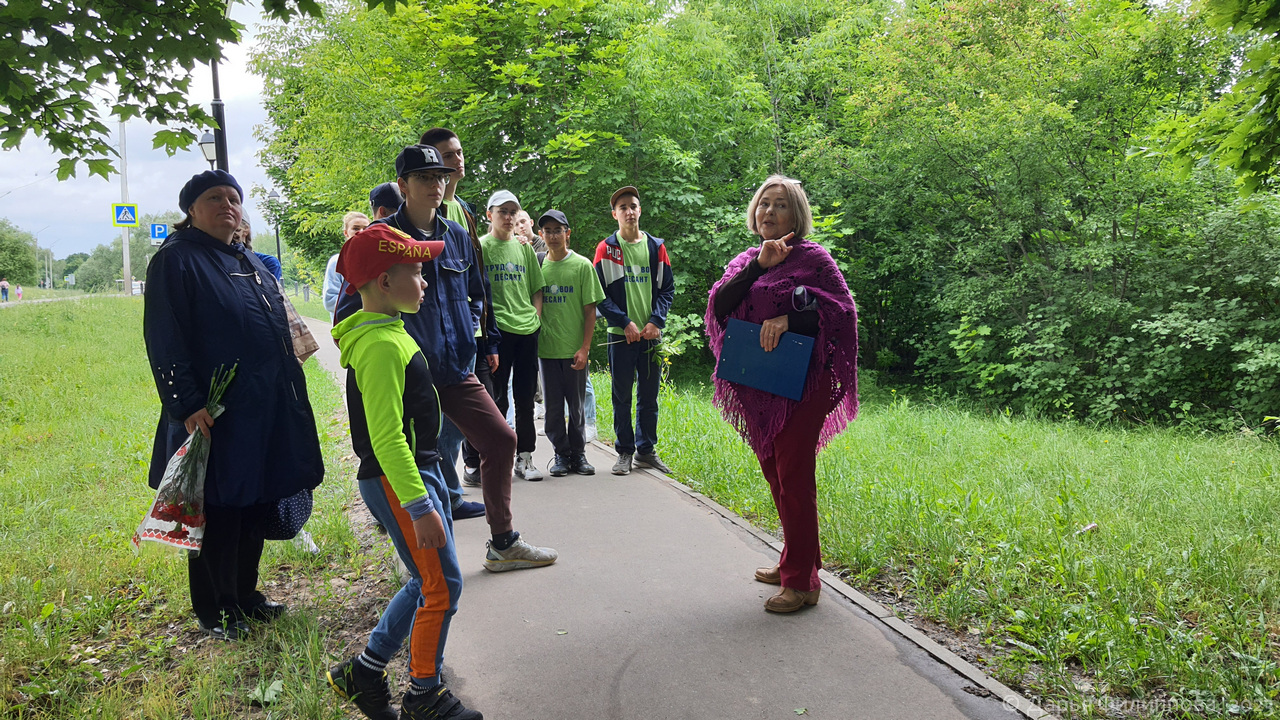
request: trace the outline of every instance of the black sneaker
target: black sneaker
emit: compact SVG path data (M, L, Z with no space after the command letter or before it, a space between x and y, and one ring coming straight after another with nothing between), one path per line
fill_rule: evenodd
M561 455L556 454L549 468L549 474L554 477L561 477L569 474L571 467L570 461Z
M373 670L359 663L355 657L327 671L326 678L329 684L339 696L354 703L365 716L373 720L397 720L398 716L391 704L391 692L385 670Z
M483 715L479 712L467 708L442 684L427 693L418 695L406 692L403 698L399 720L483 720Z
M579 454L572 460L573 472L580 475L595 475L595 469L587 460L585 454Z

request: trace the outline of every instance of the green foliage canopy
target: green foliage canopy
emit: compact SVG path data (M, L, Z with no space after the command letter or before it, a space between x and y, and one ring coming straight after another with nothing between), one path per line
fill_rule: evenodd
M255 56L255 69L267 79L270 112L264 160L278 186L290 189L281 225L313 268L338 249L341 213L363 207L368 187L390 179L395 152L434 124L454 128L469 158L462 196L480 202L498 188L513 189L534 212L555 205L570 214L576 249L587 252L615 226L604 205L613 187L635 183L644 199L646 229L667 238L677 277L676 314L699 315L726 261L753 242L741 222L751 191L772 171L802 178L816 210L816 234L844 270L861 308L863 365L1003 406L1074 418L1185 421L1198 415L1223 428L1256 423L1280 405L1280 328L1271 317L1280 300L1276 237L1279 207L1267 192L1239 203L1228 172L1179 165L1158 149L1220 99L1247 39L1218 29L1195 10L1100 0L1062 5L1023 0L965 0L944 4L706 0L666 4L585 0L432 0L389 17L351 4L334 4L325 17L274 28Z
M7 277L11 283L34 284L37 280L36 239L33 235L16 227L6 219L0 219L0 277Z

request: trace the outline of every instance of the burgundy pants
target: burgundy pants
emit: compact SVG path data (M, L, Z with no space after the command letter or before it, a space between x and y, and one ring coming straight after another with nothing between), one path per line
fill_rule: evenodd
M824 422L832 407L829 395L821 393L800 404L773 441L771 456L767 457L761 452L757 454L764 475L769 484L783 530L784 546L780 562L781 585L795 590L812 591L821 587L818 573L822 566L819 539L818 514L816 499L816 462L818 438ZM824 377L819 380L824 385L830 382Z
M474 372L460 383L437 388L442 411L479 453L485 516L492 534L497 535L513 530L511 508L511 484L517 437Z

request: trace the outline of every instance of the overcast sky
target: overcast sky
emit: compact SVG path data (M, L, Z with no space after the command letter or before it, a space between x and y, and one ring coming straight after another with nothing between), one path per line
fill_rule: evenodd
M111 204L121 202L121 182L119 173L107 180L89 175L83 164L78 167L78 177L59 182L56 178L57 157L43 140L28 136L17 150L0 151L0 215L22 229L38 235L40 247L51 248L57 259L76 252L87 252L120 236L120 229L112 226ZM253 128L267 120L261 104L261 80L247 71L247 51L253 45L255 26L261 21L257 5L236 4L231 16L248 27L242 44L224 48L225 58L219 68L220 92L225 105L230 169L248 196L253 185L267 186L267 178L256 163L260 144L253 137ZM197 144L171 157L163 150L152 150L152 136L158 127L136 119L126 125L127 170L129 203L137 203L140 214L177 210L178 191L191 176L209 168ZM210 110L212 83L209 66L197 66L190 99ZM256 199L246 196L246 215L257 234L268 229ZM118 122L103 115L103 120L112 130L111 144L118 144Z

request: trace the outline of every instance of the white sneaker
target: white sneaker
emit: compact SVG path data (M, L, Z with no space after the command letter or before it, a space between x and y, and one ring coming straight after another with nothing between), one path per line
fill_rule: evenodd
M534 464L530 452L518 453L514 468L514 472L515 476L528 481L542 481L543 475Z
M592 424L585 425L584 438L584 442L592 442L599 438L596 425Z
M497 572L545 566L552 564L558 559L558 554L554 549L531 546L521 538L517 539L508 549L500 551L492 546L492 541L486 542L487 552L483 567L492 572Z
M535 403L534 408L534 419L545 419L545 407L543 403Z

